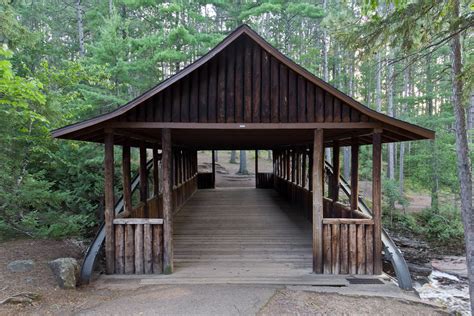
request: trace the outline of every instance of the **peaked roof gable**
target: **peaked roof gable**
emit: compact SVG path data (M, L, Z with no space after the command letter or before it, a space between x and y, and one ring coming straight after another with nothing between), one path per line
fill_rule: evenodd
M231 33L219 44L205 55L177 73L128 103L111 112L53 131L53 137L74 139L76 135L98 128L107 121L141 121L235 123L246 122L273 123L292 122L296 123L362 121L380 122L397 134L410 136L395 140L434 138L434 132L406 122L398 120L372 110L328 84L291 60L272 46L246 25L242 25ZM220 76L220 68L212 65L227 63L224 71L229 72L229 67L233 71L232 76ZM202 115L201 106L206 108L206 113ZM251 52L257 49L263 53L256 54ZM203 86L203 81L209 81L212 85L208 84ZM182 111L184 103L187 111ZM250 92L245 92L248 86ZM257 60L251 56L258 56ZM229 107L230 102L234 107Z

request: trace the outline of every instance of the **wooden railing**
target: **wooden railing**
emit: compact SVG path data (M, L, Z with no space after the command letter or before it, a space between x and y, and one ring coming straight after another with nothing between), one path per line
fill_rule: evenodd
M256 175L256 187L259 188L273 188L274 184L273 175L273 173L265 172L257 172Z
M163 242L162 231L163 219L153 218L148 219L142 218L115 218L113 222L115 233L115 273L120 274L160 274L163 270Z
M323 223L323 274L373 274L374 255L373 230L374 221L370 219L338 218L324 218Z

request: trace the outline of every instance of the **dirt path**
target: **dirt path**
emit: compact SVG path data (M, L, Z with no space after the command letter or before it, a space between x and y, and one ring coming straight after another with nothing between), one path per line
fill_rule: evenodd
M57 286L46 262L59 257L73 257L80 258L82 246L72 241L36 240L17 240L8 242L0 243L0 301L12 295L22 292L32 292L40 295L40 299L31 305L0 305L0 315L65 315L80 314L97 315L114 314L119 315L142 314L197 314L216 315L293 314L297 313L304 314L322 313L327 314L394 314L439 314L437 310L431 306L390 298L357 297L290 289L282 286L262 285L194 285L140 286L131 282L124 287L99 288L93 285L81 287L75 290L63 290ZM11 273L6 267L9 262L20 259L31 259L36 262L32 271Z

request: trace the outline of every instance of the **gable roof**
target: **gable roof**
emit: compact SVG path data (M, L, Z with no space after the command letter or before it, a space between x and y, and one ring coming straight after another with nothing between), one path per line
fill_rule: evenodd
M247 38L270 56L286 68L313 85L324 93L331 96L358 113L366 119L365 121L381 123L381 128L389 130L393 133L392 137L385 139L385 142L434 138L434 132L425 128L396 119L375 111L365 106L314 75L285 56L256 33L248 25L242 25L229 34L224 40L206 54L180 71L126 104L108 113L52 131L52 136L58 138L100 141L100 137L96 139L88 139L82 135L104 128L106 123L118 120L128 120L123 116L137 109L140 105L144 105L159 94L185 78L190 76L208 63L213 61L222 52L243 38ZM198 128L202 125L198 123L191 128ZM239 119L232 123L240 123ZM173 128L173 123L167 126ZM261 125L268 122L260 122Z

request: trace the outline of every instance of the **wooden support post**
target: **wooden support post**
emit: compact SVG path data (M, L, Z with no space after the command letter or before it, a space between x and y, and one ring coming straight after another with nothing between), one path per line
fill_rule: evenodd
M381 236L382 232L381 213L381 204L382 200L381 185L381 165L382 155L381 130L374 130L373 139L373 155L372 192L372 196L374 227L374 236L373 240L374 244L374 252L373 256L374 260L374 274L378 275L382 273L382 243Z
M359 161L359 146L357 138L353 138L351 148L351 198L350 202L351 210L358 210L358 198L359 188L358 190L359 185L358 181ZM351 218L353 214L351 211Z
M213 188L217 187L216 186L215 169L215 152L216 151L212 150L212 176Z
M256 187L258 188L259 184L258 186L258 150L255 150L255 177Z
M159 180L158 163L159 157L158 153L158 149L155 145L153 148L153 192L155 197L158 197L159 195Z
M309 162L309 171L308 169L309 175L309 184L308 182L309 191L311 191L312 193L313 187L313 151L313 147L310 147L310 150L308 154Z
M114 137L112 131L107 131L104 138L105 148L104 166L105 172L105 207L104 214L106 238L105 244L106 260L106 273L110 274L114 273L115 267L115 258L114 254L115 242L114 238L115 236L113 223L114 215L114 207L115 203L114 198Z
M332 198L333 202L337 202L339 198L339 194L340 168L340 149L338 141L334 141L333 146L333 159L332 163L333 167L333 175L332 186L333 186L331 191L332 193Z
M286 159L285 163L286 169L286 173L285 180L290 181L290 151L291 150L287 149L285 151L285 159Z
M163 217L164 221L163 228L163 270L165 274L171 274L173 271L173 240L172 205L172 194L171 190L172 186L172 154L171 133L170 129L162 129L162 185Z
M306 168L307 168L306 163L306 149L304 149L302 153L302 187L305 188L306 186L307 171Z
M123 184L123 190L124 212L124 216L130 216L132 211L131 184L131 154L129 146L123 146L122 153L122 162Z
M296 172L295 174L296 168L296 153L294 149L291 152L291 181L292 183L296 183L296 178L295 180Z
M296 171L296 183L298 186L301 185L301 161L300 150L296 150L295 155L296 159L296 163L295 167Z
M312 182L313 186L312 203L312 215L313 243L313 273L322 273L323 263L322 225L323 215L323 172L324 154L323 131L322 129L317 129L314 133L312 170Z
M148 191L147 166L147 156L146 147L144 142L140 143L140 163L139 167L140 187L140 202L144 204L144 217L148 219L148 208L147 201Z

